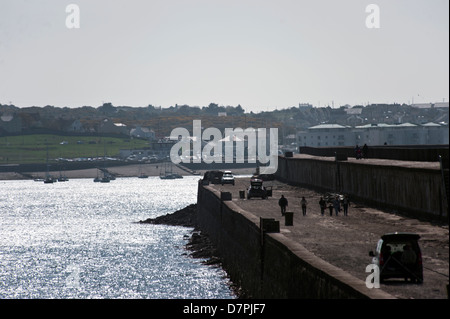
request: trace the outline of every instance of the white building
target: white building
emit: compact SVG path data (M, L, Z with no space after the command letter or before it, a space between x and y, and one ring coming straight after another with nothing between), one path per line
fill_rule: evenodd
M154 140L155 138L155 132L152 130L147 128L143 128L139 126L137 126L137 127L130 130L130 136L136 137L138 138L142 138Z
M22 131L22 122L20 118L16 116L7 114L6 114L1 115L0 113L0 134L3 130L4 131L8 133L18 133Z
M70 124L66 126L65 130L68 132L79 133L83 133L86 131L83 125L80 120L77 119L73 121L68 122L70 123Z
M337 124L322 124L308 128L306 131L297 132L297 145L300 146L322 147L327 146L343 146L354 145L355 139L354 135L350 127Z
M116 134L122 134L127 135L130 133L129 132L126 125L122 123L115 123L109 120L110 119L104 119L100 124L100 126L98 130L99 133Z
M298 145L301 146L319 147L334 146L350 146L367 144L372 145L440 145L449 143L449 131L448 124L443 124L429 123L418 125L409 123L397 124L399 125L383 124L370 124L352 127L335 124L324 124L311 127L306 130L297 133Z

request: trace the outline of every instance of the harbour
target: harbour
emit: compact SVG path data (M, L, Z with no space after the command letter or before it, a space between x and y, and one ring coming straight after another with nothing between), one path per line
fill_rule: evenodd
M191 235L193 228L177 226L157 225L141 225L138 220L155 217L176 211L196 202L198 176L186 176L182 179L172 180L161 180L156 175L145 179L120 177L110 183L94 183L91 178L72 179L68 182L48 184L26 180L0 181L0 298L5 299L155 299L234 299L226 274L220 267L203 265L202 259L193 259L186 250L187 238Z

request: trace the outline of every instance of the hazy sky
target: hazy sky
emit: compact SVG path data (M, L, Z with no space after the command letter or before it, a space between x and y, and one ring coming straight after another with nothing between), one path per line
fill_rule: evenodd
M286 108L307 102L317 106L372 103L407 103L413 100L417 103L449 101L449 0L258 0L0 0L0 103L12 103L17 106L47 105L77 107L87 105L96 107L107 101L114 105L141 106L151 105L166 107L177 104L205 106L212 102L222 105L241 105L245 110L254 112ZM66 5L78 4L80 11L80 29L69 29L66 25ZM380 10L380 28L366 28L366 5L377 4Z

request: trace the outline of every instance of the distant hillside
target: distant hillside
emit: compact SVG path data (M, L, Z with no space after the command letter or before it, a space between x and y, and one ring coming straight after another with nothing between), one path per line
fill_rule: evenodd
M19 108L13 105L0 105L0 136L19 134L48 133L60 133L72 135L82 135L101 136L101 129L107 119L111 123L121 123L123 130L111 130L110 134L123 135L128 135L131 129L139 126L151 129L155 132L156 137L168 136L175 127L183 127L192 130L192 120L201 119L203 128L216 127L222 130L227 127L279 128L279 136L285 136L318 124L330 123L353 126L358 125L384 123L391 124L404 123L408 122L418 124L430 122L441 123L449 123L449 107L437 107L441 104L416 107L404 104L373 104L366 106L342 106L338 108L324 107L319 108L306 105L268 112L252 113L245 113L241 106L220 106L214 103L201 107L197 106L177 105L166 108L157 107L150 105L146 107L114 106L110 103L106 103L99 107L85 106L77 108L60 108L51 106Z

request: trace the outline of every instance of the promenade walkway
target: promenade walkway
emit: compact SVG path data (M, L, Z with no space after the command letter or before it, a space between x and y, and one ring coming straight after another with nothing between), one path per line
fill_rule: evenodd
M323 217L320 212L319 199L324 195L305 188L296 187L277 181L266 181L265 185L273 187L273 196L265 200L257 198L248 200L239 198L239 191L245 190L249 184L250 176L236 178L235 186L231 185L214 185L218 190L232 193L232 200L241 208L257 216L267 218L274 218L280 221L280 232L289 238L299 243L317 256L349 273L355 277L364 281L368 275L365 271L366 267L371 261L368 252L376 249L376 244L382 234L393 232L412 232L417 233L422 237L419 241L421 246L424 269L424 284L415 284L401 280L388 280L381 284L381 289L398 298L436 299L447 298L446 286L449 281L449 233L448 226L435 225L415 219L405 217L366 206L362 203L351 203L348 216L344 216L342 211L338 216L330 216L327 209ZM294 212L293 226L285 226L285 219L281 214L278 201L282 194L289 200L287 211ZM308 202L306 217L302 215L300 200L304 196Z

